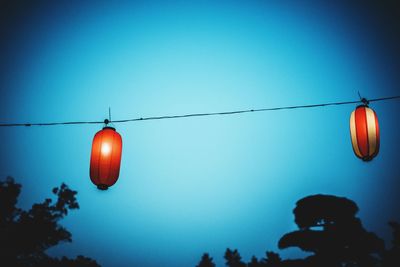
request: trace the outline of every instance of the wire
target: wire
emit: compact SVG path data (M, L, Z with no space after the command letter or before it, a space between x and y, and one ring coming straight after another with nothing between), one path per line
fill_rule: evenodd
M285 110L298 109L313 108L331 106L346 105L351 104L364 103L363 100L359 100L355 101L336 102L317 104L304 105L288 106L267 108L253 109L240 110L219 112L201 113L197 113L178 115L152 116L154 117L142 117L138 118L117 120L111 121L111 113L109 108L109 120L101 121L82 121L60 122L36 123L0 123L0 127L30 126L44 126L67 125L90 124L117 123L121 123L141 121L154 120L173 119L194 117L217 116L229 115L247 113L272 111ZM368 100L368 102L374 102L390 100L395 99L400 99L400 96L393 96L389 97L386 97L371 99Z

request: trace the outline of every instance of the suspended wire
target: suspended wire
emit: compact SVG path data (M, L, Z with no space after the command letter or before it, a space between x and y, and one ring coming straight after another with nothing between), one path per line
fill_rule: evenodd
M67 125L90 124L96 124L121 123L141 121L154 120L173 119L194 117L217 116L240 114L244 113L261 112L284 110L312 108L343 105L362 103L363 104L374 102L390 100L395 99L400 99L400 96L392 96L390 97L386 97L371 99L366 100L365 98L355 101L334 102L328 103L317 104L303 105L289 106L266 108L252 109L229 111L219 112L201 113L197 113L178 115L152 116L154 117L144 117L128 119L116 120L111 121L111 110L109 107L109 119L102 121L82 121L60 122L36 123L0 123L0 127L28 126L44 126Z

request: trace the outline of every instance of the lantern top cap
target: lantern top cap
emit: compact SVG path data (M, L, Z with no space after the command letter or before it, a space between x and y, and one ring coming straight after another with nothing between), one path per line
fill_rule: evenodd
M359 105L355 108L360 108L364 107L365 108L369 108L369 106L365 104L360 104L362 105Z
M107 126L106 126L102 128L104 129L102 130L109 129L115 131L117 130L113 127Z

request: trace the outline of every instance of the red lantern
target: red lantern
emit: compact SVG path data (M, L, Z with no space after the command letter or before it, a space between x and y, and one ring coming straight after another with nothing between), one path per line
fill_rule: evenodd
M370 161L377 155L379 151L380 141L380 137L378 121L376 113L370 108L366 105L360 105L352 113L350 119L350 125L351 139L354 153L360 158L364 161Z
M109 127L106 126L95 135L93 140L92 147L90 165L90 177L92 182L96 185L98 189L102 190L106 190L116 182L119 176L122 150L122 139L119 133L116 132L115 128Z

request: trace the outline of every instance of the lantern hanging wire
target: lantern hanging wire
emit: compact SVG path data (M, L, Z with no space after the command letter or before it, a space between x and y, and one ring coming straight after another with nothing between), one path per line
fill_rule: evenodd
M111 107L109 107L108 112L108 118L103 121L104 125L107 126L112 123L111 114Z
M385 97L370 99L361 98L360 100L352 101L332 102L328 103L314 104L303 105L287 106L253 109L238 110L218 112L198 113L185 114L177 115L167 115L159 116L143 117L117 120L111 121L111 110L109 107L109 119L102 121L79 121L57 122L26 123L0 123L0 127L33 126L46 126L67 125L90 124L101 124L105 123L107 124L111 122L114 124L119 123L135 122L139 121L156 120L173 119L194 117L217 116L231 115L238 114L258 112L262 112L284 110L300 109L333 106L345 105L361 103L367 103L390 100L400 99L400 95L396 96Z

